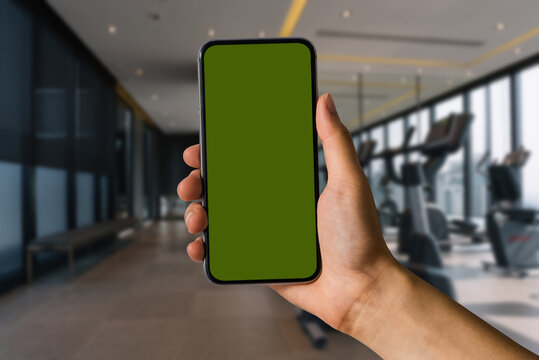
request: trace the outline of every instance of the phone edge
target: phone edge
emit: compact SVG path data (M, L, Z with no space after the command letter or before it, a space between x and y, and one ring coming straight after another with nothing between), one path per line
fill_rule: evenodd
M243 44L286 43L300 43L306 46L309 50L311 54L311 87L312 109L313 148L315 192L315 225L317 262L315 270L313 274L305 278L293 279L273 279L251 280L221 280L214 277L210 270L209 233L209 218L208 221L208 226L203 233L203 239L205 255L203 264L206 276L211 283L218 285L257 284L280 284L309 283L314 281L320 276L322 269L322 262L317 223L318 225L318 211L317 207L319 198L318 151L318 136L316 126L316 108L319 95L318 91L317 74L317 54L313 44L308 39L300 37L289 37L285 38L265 38L261 39L257 38L237 39L216 39L210 40L203 44L199 50L197 60L199 96L199 139L201 159L201 176L203 187L202 205L208 215L206 155L205 112L205 101L204 66L203 62L205 52L214 45Z

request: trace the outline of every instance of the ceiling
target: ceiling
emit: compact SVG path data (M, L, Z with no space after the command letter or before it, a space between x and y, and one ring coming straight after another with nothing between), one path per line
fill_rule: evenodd
M504 0L407 0L403 1L385 0L265 0L92 0L46 0L116 77L165 133L198 132L198 92L196 63L198 48L210 38L235 38L288 35L309 38L317 48L320 92L333 92L343 121L352 130L413 105L416 101L415 76L420 75L420 98L424 100L539 51L539 0L508 1ZM363 85L362 91L364 95L362 117L358 100L358 78Z

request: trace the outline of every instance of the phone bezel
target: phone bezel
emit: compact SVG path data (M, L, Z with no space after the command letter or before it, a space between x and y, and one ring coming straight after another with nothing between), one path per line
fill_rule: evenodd
M315 192L314 196L315 206L315 224L317 224L317 205L319 197L318 156L318 137L316 127L316 105L318 97L316 59L316 52L314 46L307 39L301 38L264 38L262 39L242 39L220 40L211 40L207 42L200 48L198 56L199 109L200 117L200 132L201 170L201 175L203 186L203 192L202 205L208 214L207 183L206 152L205 113L205 89L204 56L205 52L211 47L217 45L262 44L289 43L299 43L304 45L309 49L311 56L311 85L312 107L312 114L314 169ZM316 240L317 265L315 271L311 276L304 278L278 279L242 280L221 280L214 277L210 270L209 231L210 225L208 220L208 226L203 233L205 252L204 266L206 275L210 281L219 285L230 284L253 284L302 283L314 281L320 275L322 266L318 232L316 227Z

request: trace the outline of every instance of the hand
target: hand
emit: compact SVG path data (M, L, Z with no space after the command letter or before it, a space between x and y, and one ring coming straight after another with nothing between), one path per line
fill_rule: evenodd
M316 119L317 130L323 145L328 172L328 182L318 202L318 229L322 260L322 272L318 279L306 284L272 285L272 288L292 303L317 316L333 327L361 341L384 358L437 359L529 359L538 357L520 346L443 294L410 273L395 260L386 246L382 236L372 195L366 178L358 162L350 135L339 119L331 95L324 95L318 100ZM202 194L202 184L200 176L200 146L195 144L184 152L184 161L196 169L178 185L178 194L184 201L198 200ZM185 220L190 233L199 233L208 226L207 214L199 203L191 203L186 211ZM187 246L188 255L195 261L204 260L204 248L202 238L198 238Z
M373 291L377 286L377 281L383 273L385 269L396 263L385 244L380 228L374 203L368 182L359 164L350 134L340 120L331 95L322 95L317 103L316 124L319 136L322 142L328 171L328 183L318 201L318 229L322 261L322 272L318 279L308 284L272 285L271 287L292 303L314 314L336 329L347 332L353 325L354 319L347 319L354 305L374 301ZM190 201L199 199L202 194L202 184L200 176L200 145L194 145L184 151L184 160L190 166L196 169L178 185L178 194L183 200ZM185 220L190 233L201 233L208 225L207 215L200 203L191 203L185 212ZM188 245L187 250L190 257L196 261L202 261L204 257L204 245L200 237ZM353 311L355 317L358 312Z

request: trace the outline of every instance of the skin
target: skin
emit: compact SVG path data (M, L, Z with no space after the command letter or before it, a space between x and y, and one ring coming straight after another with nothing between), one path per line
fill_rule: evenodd
M376 209L368 182L359 164L350 134L340 120L331 95L325 94L320 97L317 104L316 124L318 133L323 145L328 173L328 182L318 201L318 230L323 265L321 274L317 280L307 284L271 285L273 289L290 302L321 318L332 327L353 337L367 345L381 356L388 359L425 358L448 359L522 359L539 358L511 340L461 306L412 274L398 263L387 248L379 226ZM202 195L202 183L200 175L200 145L194 145L184 151L184 162L195 169L178 185L178 195L185 201L199 200ZM193 234L203 232L208 225L206 212L199 202L193 202L186 209L185 219L188 230ZM200 262L204 259L203 238L199 237L188 245L187 252L192 260Z

